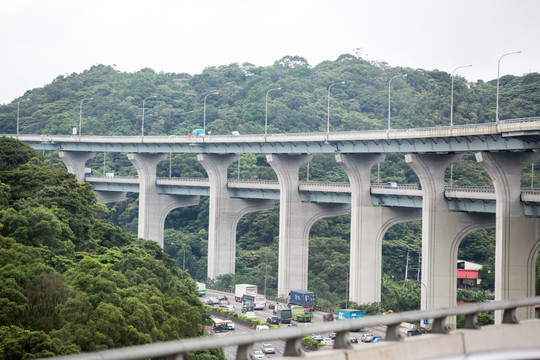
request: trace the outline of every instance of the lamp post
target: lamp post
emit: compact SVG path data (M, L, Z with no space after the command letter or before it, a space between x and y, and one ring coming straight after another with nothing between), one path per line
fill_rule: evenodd
M154 98L154 99L157 98L157 95L155 95L153 96L147 97L143 99L142 113L142 117L141 134L141 138L145 137L144 136L144 122L145 106L145 102L147 99Z
M268 96L271 91L280 90L281 90L281 87L277 87L279 88L274 88L267 91L266 94L266 98L265 96L266 102L265 119L265 128L264 128L265 133L264 133L266 138L267 134L267 130L268 118Z
M206 129L205 131L206 123L206 100L209 95L219 95L219 92L213 92L208 94L204 97L203 114L203 131L206 136Z
M451 76L451 103L450 122L450 126L452 129L453 125L453 103L454 83L454 75L455 73L458 69L468 67L472 67L472 64L468 64L470 65L460 66L454 69ZM453 186L453 164L451 164L450 167L450 186Z
M451 103L450 122L450 126L453 127L453 100L454 82L454 74L458 69L468 67L472 67L472 64L469 65L461 66L460 66L454 69L451 76Z
M329 135L330 121L330 90L332 86L341 84L345 84L345 81L341 81L341 82L334 83L329 86L327 90L327 131L327 136Z
M79 139L80 139L82 131L82 105L85 100L93 100L93 97L89 97L91 98L83 98L80 102L80 113L79 130Z
M19 122L20 106L20 102L22 101L26 101L30 99L25 99L23 100L19 100L17 103L17 111L16 128L16 136L17 140L19 136Z
M521 51L516 51L518 52L512 52L504 54L500 57L498 61L497 74L497 83L496 102L496 123L500 122L499 121L499 80L500 66L500 62L502 58L508 55L517 54L521 53Z
M349 294L348 296L349 288L349 270L347 270L346 275L346 303L345 308L348 309L348 300Z
M408 75L406 74L401 74L393 77L389 80L388 89L388 130L392 129L391 128L391 82L396 78L401 77L405 77Z
M265 270L264 287L264 294L266 297L267 282L268 264L268 254L265 254Z

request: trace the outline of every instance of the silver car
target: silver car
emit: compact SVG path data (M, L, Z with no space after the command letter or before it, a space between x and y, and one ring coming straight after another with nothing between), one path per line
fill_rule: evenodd
M266 354L273 354L275 353L275 349L273 345L269 343L263 343L261 349L262 352Z

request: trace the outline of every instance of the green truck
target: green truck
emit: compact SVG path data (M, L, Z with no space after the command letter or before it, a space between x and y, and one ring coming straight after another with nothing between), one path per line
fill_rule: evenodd
M292 318L292 312L290 308L286 305L284 304L278 304L274 310L274 313L281 323L288 324L291 322Z
M292 319L298 322L311 322L313 315L312 313L306 313L305 308L301 306L293 306L291 307L292 315Z

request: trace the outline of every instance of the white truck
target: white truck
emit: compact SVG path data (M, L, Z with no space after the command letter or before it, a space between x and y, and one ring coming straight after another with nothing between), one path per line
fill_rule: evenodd
M197 282L198 289L199 291L199 295L200 297L205 296L206 292L206 287L205 283Z
M246 284L236 284L235 287L235 298L236 302L241 302L243 298L243 295L247 294L248 295L256 295L258 291L258 290L256 285Z

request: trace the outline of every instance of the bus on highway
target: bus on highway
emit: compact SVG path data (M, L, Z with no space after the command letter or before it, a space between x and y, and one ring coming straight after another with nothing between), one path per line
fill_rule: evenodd
M226 335L228 335L228 332L229 328L227 322L223 320L215 318L211 319L213 320L212 333L219 336Z

